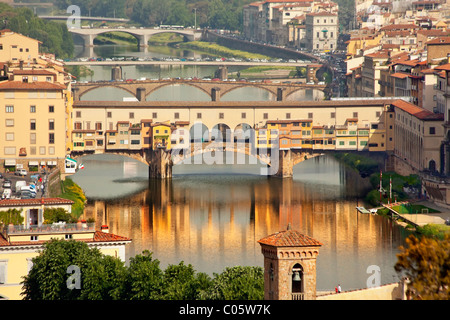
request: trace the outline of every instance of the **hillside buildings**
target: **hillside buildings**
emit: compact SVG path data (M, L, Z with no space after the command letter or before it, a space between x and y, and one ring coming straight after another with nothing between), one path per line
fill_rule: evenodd
M20 168L35 170L42 167L63 167L67 150L71 145L71 136L70 132L72 125L71 116L72 112L71 81L70 75L65 72L62 64L49 57L39 53L39 41L24 36L7 30L1 30L0 35L0 64L1 68L0 97L2 104L0 111L0 132L1 136L0 159L0 165L10 172Z
M307 49L313 51L335 50L337 46L337 41L339 29L339 24L337 15L338 11L338 7L337 3L326 0L263 0L265 1L254 2L244 7L243 12L244 37L249 40L273 44L281 46L292 46L297 48Z

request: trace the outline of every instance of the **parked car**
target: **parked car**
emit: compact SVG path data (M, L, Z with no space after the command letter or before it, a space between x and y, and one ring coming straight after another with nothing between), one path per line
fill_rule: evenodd
M15 175L24 176L28 175L27 174L27 171L24 169L19 169L15 171Z
M4 180L3 184L2 185L2 186L4 189L7 188L11 189L11 181L9 180Z

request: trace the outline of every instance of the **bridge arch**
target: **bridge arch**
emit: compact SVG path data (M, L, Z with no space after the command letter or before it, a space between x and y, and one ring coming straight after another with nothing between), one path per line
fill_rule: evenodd
M266 87L258 85L257 83L249 83L251 84L246 83L248 84L237 85L221 93L221 100L226 101L230 101L229 96L233 93L242 89L244 89L248 90L249 88L253 88L258 89L264 92L268 92L270 94L269 96L269 100L276 100L277 94L276 88L272 90ZM252 97L255 95L247 94L248 97ZM255 99L251 99L249 100L253 100ZM230 100L233 101L233 99Z
M219 123L215 125L214 125L211 130L211 140L218 141L216 140L223 141L231 141L233 133L231 129L227 124L223 123Z
M187 82L177 83L173 81L169 81L162 83L159 85L146 92L146 98L144 98L148 101L153 101L149 99L152 94L161 89L168 87L173 86L177 84L181 86L188 86L193 87L199 90L203 93L205 93L211 100L211 92L206 89L200 85L194 82Z
M128 89L128 88L119 84L112 83L108 83L101 86L95 87L91 87L83 91L78 97L79 100L83 100L82 97L83 97L90 92L97 90L101 90L107 88L119 89L126 92L130 94L131 96L136 98L136 92L133 91ZM107 97L107 95L104 96Z
M205 164L256 164L271 166L270 156L263 154L255 154L252 150L248 148L244 148L238 149L234 147L220 146L216 147L212 146L213 147L202 148L197 150L193 150L189 153L180 153L172 154L172 164L175 165L188 164L192 164L194 158L202 155L202 160L204 160ZM231 152L239 157L236 162L235 159L231 160L226 154ZM248 163L246 161L245 156L249 157ZM198 160L194 160L195 163L198 163ZM225 157L220 159L217 157L223 157L221 156ZM205 159L205 155L209 157ZM231 163L226 163L229 161Z

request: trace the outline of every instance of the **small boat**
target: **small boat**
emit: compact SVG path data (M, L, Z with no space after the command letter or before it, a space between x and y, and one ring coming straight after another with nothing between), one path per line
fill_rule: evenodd
M372 213L371 212L363 207L356 207L356 209L361 213L368 214Z

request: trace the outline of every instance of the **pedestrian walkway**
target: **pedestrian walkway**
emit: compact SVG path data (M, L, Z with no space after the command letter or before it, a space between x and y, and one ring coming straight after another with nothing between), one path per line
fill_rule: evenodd
M446 220L450 220L450 209L439 206L432 202L427 200L421 200L417 201L410 201L414 203L414 204L421 205L441 212L433 213L399 213L393 210L392 207L395 206L408 203L408 201L393 203L386 205L382 205L392 211L396 215L397 215L408 222L417 226L423 226L429 224L445 224Z

